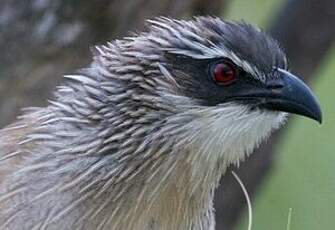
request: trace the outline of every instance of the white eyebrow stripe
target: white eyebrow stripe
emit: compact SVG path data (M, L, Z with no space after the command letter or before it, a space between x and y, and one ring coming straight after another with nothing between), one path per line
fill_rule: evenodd
M199 46L191 45L194 50L196 47L199 52L195 52L191 50L171 49L167 49L167 51L175 54L179 54L191 57L195 59L221 58L219 57L227 58L231 60L245 71L249 73L253 76L259 80L264 83L266 79L265 75L255 67L252 67L248 62L244 60L239 58L236 54L221 47L214 46L209 48L210 47L202 46L204 45Z
M148 20L153 26L163 34L167 32L171 34L174 38L170 38L171 40L165 38L160 36L160 40L155 41L159 43L166 47L165 50L171 53L183 55L191 57L195 59L222 58L227 58L231 60L245 71L249 73L253 76L258 80L264 83L266 81L266 77L264 73L248 62L240 58L233 52L229 50L224 47L220 47L215 44L209 39L205 39L197 35L197 29L193 23L182 22L189 28L186 28L180 25L171 26L165 23L164 21ZM169 46L176 38L180 44L190 49L173 48L173 46ZM190 28L193 28L196 31L191 31ZM188 37L195 39L191 41ZM181 36L186 35L188 36Z

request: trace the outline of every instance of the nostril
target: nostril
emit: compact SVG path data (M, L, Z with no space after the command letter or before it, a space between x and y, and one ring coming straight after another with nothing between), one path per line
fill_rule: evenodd
M280 89L284 87L284 84L282 80L278 79L271 79L266 82L266 87L272 89Z

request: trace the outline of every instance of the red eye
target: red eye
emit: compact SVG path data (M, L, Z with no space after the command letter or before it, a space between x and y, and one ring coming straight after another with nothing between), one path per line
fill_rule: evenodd
M236 70L232 64L228 63L217 63L214 70L213 78L216 83L220 85L228 85L234 82L236 78L237 72L236 74Z

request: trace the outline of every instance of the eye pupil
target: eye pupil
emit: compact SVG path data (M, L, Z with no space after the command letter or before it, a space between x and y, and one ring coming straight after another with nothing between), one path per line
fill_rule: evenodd
M217 84L224 85L228 85L234 82L236 78L236 72L235 68L231 64L225 63L218 63L220 64L216 64L214 71L214 80Z

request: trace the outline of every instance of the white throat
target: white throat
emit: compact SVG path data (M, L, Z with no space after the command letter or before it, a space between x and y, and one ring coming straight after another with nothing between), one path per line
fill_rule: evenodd
M153 179L147 190L155 189L155 195L151 197L152 203L148 208L144 208L148 199L143 199L144 203L139 204L145 209L141 209L137 219L151 224L151 229L195 229L214 229L215 224L213 210L213 199L214 191L217 186L221 176L230 164L237 164L242 160L264 139L269 136L272 130L278 128L285 120L286 114L282 113L263 111L258 110L250 111L247 107L238 105L223 106L225 107L209 108L197 108L188 110L186 114L198 117L181 127L187 134L183 141L182 149L177 155L166 160L165 167L161 172L157 174L157 180ZM141 223L135 229L148 229L148 224ZM163 184L159 187L157 184Z

